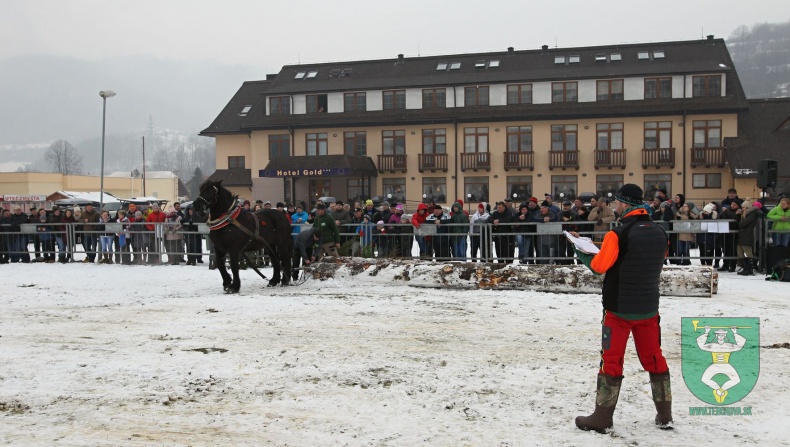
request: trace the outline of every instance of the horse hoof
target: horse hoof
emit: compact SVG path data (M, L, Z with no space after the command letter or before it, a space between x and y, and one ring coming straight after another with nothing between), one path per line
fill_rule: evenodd
M232 294L239 293L239 289L238 289L231 287L226 287L224 290L226 294Z

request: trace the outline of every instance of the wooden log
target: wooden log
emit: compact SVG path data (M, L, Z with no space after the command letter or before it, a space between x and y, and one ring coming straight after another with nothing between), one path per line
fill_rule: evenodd
M602 286L603 276L595 275L584 265L529 265L467 262L438 262L425 260L389 258L381 259L338 257L325 257L319 262L312 264L311 276L315 279L323 280L346 277L362 277L369 283L384 284L403 281L414 287L441 288L517 290L531 290L561 293L585 293L600 294ZM710 297L717 292L718 274L713 268L702 266L687 267L675 266L665 266L662 272L660 291L662 296Z

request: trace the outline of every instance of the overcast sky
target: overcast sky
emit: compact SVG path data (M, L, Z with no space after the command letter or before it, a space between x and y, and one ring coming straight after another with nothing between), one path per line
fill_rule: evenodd
M783 22L790 19L790 7L786 0L712 0L614 1L605 0L503 1L444 1L420 0L376 1L170 0L0 0L0 58L23 54L48 54L90 59L129 55L146 55L192 61L207 59L229 64L252 64L272 73L289 63L391 58L402 52L407 56L493 51L504 51L509 45L519 49L539 48L543 44L562 47L618 43L696 39L709 34L726 38L737 26L768 22Z

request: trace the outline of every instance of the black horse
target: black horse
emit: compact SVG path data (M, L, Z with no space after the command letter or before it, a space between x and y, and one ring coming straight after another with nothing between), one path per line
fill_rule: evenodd
M197 213L209 209L209 219L207 223L211 231L209 236L214 245L216 265L222 277L224 290L228 293L238 293L240 288L239 267L239 258L243 253L263 249L270 258L274 269L273 276L269 281L269 286L289 285L291 273L292 242L290 221L285 214L275 209L260 210L255 213L244 211L233 194L221 185L222 180L215 182L207 180L201 185L199 196L192 202ZM224 258L229 254L232 277L227 273Z

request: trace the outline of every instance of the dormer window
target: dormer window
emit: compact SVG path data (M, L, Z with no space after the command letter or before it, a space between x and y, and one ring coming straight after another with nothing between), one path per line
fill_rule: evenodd
M307 73L306 78L307 79L315 78L317 76L318 72L316 71L311 71Z
M638 55L638 60L645 60L649 59L649 52L645 51L639 51L637 55Z
M573 55L569 56L569 63L580 63L580 56L578 55Z
M656 59L661 59L665 58L665 54L664 50L657 50L653 52L653 58Z
M622 59L622 58L620 53L611 53L610 56L610 61L621 61Z
M461 62L452 62L450 65L450 70L457 70L461 68Z
M294 78L295 79L303 79L305 77L306 73L307 72L297 72Z
M448 64L446 63L438 63L436 69L438 71L442 71L447 70L448 66Z
M342 77L346 77L351 75L352 71L351 67L346 69L342 69L340 72L339 76Z
M565 56L555 56L554 61L555 64L565 64Z

